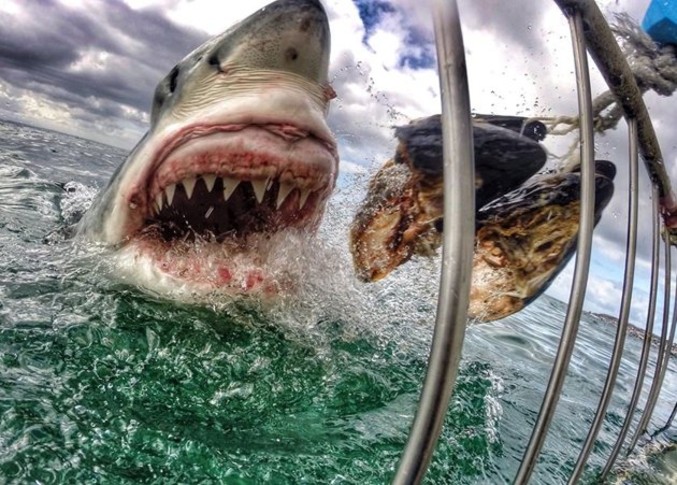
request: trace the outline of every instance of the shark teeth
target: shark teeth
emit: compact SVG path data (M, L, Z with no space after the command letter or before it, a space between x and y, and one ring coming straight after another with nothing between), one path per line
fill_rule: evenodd
M171 184L165 188L165 192L167 199L167 206L172 205L172 203L174 196L176 188L176 184Z
M308 189L301 189L300 192L299 205L299 209L302 209L305 205L312 190Z
M212 191L216 181L216 175L210 174L206 175L203 175L202 179L203 177L208 192Z
M239 179L230 177L220 177L216 174L203 174L186 178L176 183L168 185L153 197L151 212L158 215L164 208L172 206L176 199L176 189L178 185L183 185L186 197L189 201L195 192L196 182L203 179L208 193L213 192L217 180L221 178L223 185L223 201L228 202L243 181ZM277 186L277 192L274 207L272 197L268 203L272 208L279 210L294 191L298 190L298 204L294 204L300 212L306 206L313 190L309 188L302 188L293 183L283 182L269 177L264 179L248 180L252 187L257 204L263 204L267 192ZM216 207L210 206L203 217L208 218L213 214ZM130 202L129 207L136 210L136 204Z
M184 179L182 182L183 186L184 186L187 197L189 199L191 198L195 187L196 182L196 178L190 178L188 179Z
M294 185L286 183L281 183L279 189L276 204L276 209L279 209L293 189L295 188Z
M259 204L262 202L266 191L269 185L269 178L264 180L252 180L251 183L257 200Z
M163 206L163 198L162 196L163 192L161 191L162 192L158 192L155 197L155 204L158 212L160 212L162 210Z
M223 188L224 186L223 193L224 201L228 201L231 196L240 183L240 180L227 177L223 177Z

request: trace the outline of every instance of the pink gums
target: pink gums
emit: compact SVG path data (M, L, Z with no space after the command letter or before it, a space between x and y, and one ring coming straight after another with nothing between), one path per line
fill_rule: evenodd
M161 190L186 178L207 174L237 178L243 180L254 180L277 176L282 183L292 183L298 187L321 191L322 199L326 199L333 189L338 170L338 155L334 143L310 136L307 131L288 124L271 124L255 125L234 124L205 127L188 127L181 130L160 150L136 183L132 185L126 196L127 201L141 208L142 220L149 211L150 201ZM225 141L221 146L217 143L205 150L189 148L192 143L209 143L209 136L223 134ZM137 217L129 226L138 227L139 221ZM186 157L181 156L182 151L188 152Z
M246 180L260 180L272 177L301 189L309 189L313 191L303 211L297 214L298 220L309 232L317 228L324 208L324 203L334 188L338 171L338 157L334 140L322 140L293 125L276 123L255 125L241 124L186 127L175 134L156 154L138 180L125 195L130 208L126 223L129 243L139 256L150 258L156 268L169 276L204 289L221 289L233 294L250 293L276 294L293 286L288 278L270 275L265 271L256 245L243 248L240 241L216 246L211 242L200 248L186 243L167 243L149 235L139 235L150 212L150 201L161 190L186 178L207 174ZM293 193L280 209L297 202L299 196Z

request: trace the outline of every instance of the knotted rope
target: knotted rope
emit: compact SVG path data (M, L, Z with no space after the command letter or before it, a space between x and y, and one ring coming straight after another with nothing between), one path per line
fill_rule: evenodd
M616 36L623 51L640 90L643 94L649 91L653 91L662 96L671 96L677 89L677 45L660 45L653 41L630 16L624 13L616 16L616 22L610 26L612 31ZM596 97L593 101L594 130L599 133L615 128L624 113L622 108L611 91L606 91ZM567 134L578 128L579 123L578 116L557 116L559 117L536 118L543 122L548 128L549 133L556 135Z

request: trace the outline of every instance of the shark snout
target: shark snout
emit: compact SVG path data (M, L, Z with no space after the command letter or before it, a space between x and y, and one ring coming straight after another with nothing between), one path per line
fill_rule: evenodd
M328 81L328 71L331 37L328 19L324 8L319 0L277 0L254 13L222 34L208 41L181 60L158 85L154 96L151 120L152 131L170 114L184 116L208 104L208 100L221 100L266 81L285 79L307 90L316 86L322 94L314 96L324 103L333 97ZM241 76L231 76L239 72Z
M243 21L216 41L208 55L209 63L220 70L231 66L253 69L280 70L300 75L318 84L326 84L330 49L330 33L328 19L324 8L319 0L279 0L266 6Z

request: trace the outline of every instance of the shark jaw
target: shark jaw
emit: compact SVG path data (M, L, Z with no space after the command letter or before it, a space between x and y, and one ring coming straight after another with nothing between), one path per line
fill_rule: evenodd
M318 0L278 0L188 55L160 83L156 91L150 130L124 162L78 226L80 233L113 246L131 282L162 293L180 286L198 293L217 291L228 293L273 293L286 284L271 280L267 270L275 243L284 240L284 233L311 235L317 229L338 174L338 155L335 141L325 122L329 102L335 95L327 81L329 30L325 12Z
M190 284L200 291L223 290L232 293L275 292L279 284L267 281L267 254L272 236L279 232L288 231L313 233L321 220L326 202L335 185L338 162L335 143L318 112L306 111L306 115L294 119L283 116L295 94L273 86L258 86L254 89L271 101L284 97L283 110L268 102L265 114L256 113L262 105L247 111L241 99L236 101L238 116L231 116L230 103L223 103L220 110L212 107L209 115L201 114L197 123L173 124L158 138L152 160L120 194L117 210L121 217L116 227L124 229L114 236L116 243L141 267L156 269L149 273L175 280L173 284ZM297 113L306 103L300 98L295 109ZM154 286L150 280L143 286Z

